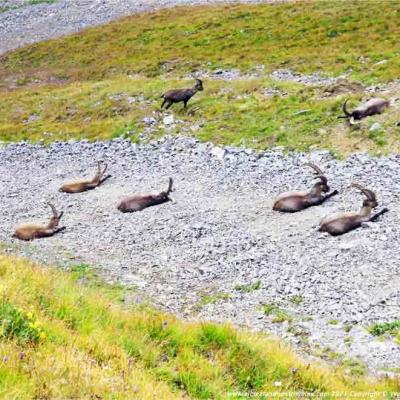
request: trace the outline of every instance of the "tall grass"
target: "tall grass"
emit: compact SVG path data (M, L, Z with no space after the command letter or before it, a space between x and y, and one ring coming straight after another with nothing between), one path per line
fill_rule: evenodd
M334 398L328 393L334 391L380 391L384 399L384 391L394 392L400 389L399 382L389 380L378 382L352 376L345 376L341 370L331 370L321 365L309 366L303 363L283 344L263 336L238 331L227 325L185 323L173 317L145 307L127 305L121 301L125 296L123 287L105 285L91 273L87 266L78 266L68 273L42 267L21 259L0 255L0 293L1 297L0 324L2 331L0 338L0 397L7 399L105 398L120 399L132 398L151 399L197 398L202 399L242 398L228 393L264 393L267 399L267 392L304 391L324 394L325 398ZM15 327L12 334L7 327L11 325Z

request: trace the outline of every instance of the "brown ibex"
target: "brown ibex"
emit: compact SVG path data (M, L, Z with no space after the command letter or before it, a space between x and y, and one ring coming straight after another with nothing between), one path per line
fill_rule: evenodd
M343 111L345 115L340 116L337 118L349 118L350 123L354 124L356 119L358 121L368 116L377 114L381 114L389 105L389 101L382 98L374 98L369 100L365 103L360 105L350 113L347 109L347 103L349 99L346 99L342 107Z
M98 169L96 174L93 179L89 180L85 180L68 183L64 184L59 190L60 192L71 193L79 193L96 188L98 186L104 182L107 179L111 177L111 175L107 175L106 177L103 177L105 172L107 169L107 163L102 170L101 168L101 164L102 163L98 162Z
M334 195L338 194L337 189L326 195L322 193L328 193L330 189L327 183L327 179L319 167L311 163L304 164L314 169L316 176L319 180L312 188L310 192L302 191L292 191L283 193L278 196L274 202L273 206L273 210L283 212L296 212L312 206L320 205L321 204Z
M131 212L140 211L148 207L164 203L168 201L172 201L172 199L169 195L172 191L173 180L169 177L169 185L167 190L155 195L134 195L125 197L121 199L117 206L118 210L122 212Z
M378 203L374 192L354 182L351 186L360 190L366 197L359 212L340 212L326 217L321 220L319 230L322 232L327 232L333 236L335 236L343 234L360 227L365 222L372 222L378 219L379 216L389 211L386 207L377 213L371 216L372 210L377 207Z
M184 102L184 107L186 110L188 101L199 91L203 91L203 84L200 79L196 79L195 85L191 88L180 89L170 90L165 93L160 97L164 99L161 108L163 108L165 104L167 104L166 109L167 109L174 103Z
M63 211L58 214L56 209L53 204L48 203L51 209L53 214L50 221L47 225L42 225L28 224L17 227L13 237L23 240L28 241L38 238L48 237L65 230L65 227L58 227L61 218L63 214Z

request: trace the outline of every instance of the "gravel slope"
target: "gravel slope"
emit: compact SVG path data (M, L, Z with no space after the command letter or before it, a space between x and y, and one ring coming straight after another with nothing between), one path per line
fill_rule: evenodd
M300 349L313 354L327 347L348 357L361 359L374 369L399 365L400 348L389 340L381 341L373 339L364 328L373 322L392 320L398 316L400 285L399 216L396 209L400 194L400 155L374 159L362 154L352 156L343 162L332 159L328 152L296 153L284 154L278 149L259 154L243 149L222 149L187 138L166 138L155 144L137 145L121 140L93 143L84 142L56 143L47 148L38 145L18 144L0 148L0 211L2 218L0 241L8 243L10 250L46 262L64 266L71 263L84 262L96 265L107 279L138 287L137 301L149 300L166 310L190 318L225 320L257 330L271 331L287 338ZM385 206L392 210L377 222L338 238L319 233L316 228L322 216L339 210L359 208L363 197L348 186L354 180L376 190L381 207ZM332 186L341 192L325 205L287 216L272 212L271 205L275 195L291 188L309 188L312 183L311 172L301 165L308 160L316 161L326 172ZM54 237L26 243L10 239L17 222L46 219L50 212L44 204L49 199L66 212L62 222L68 230ZM121 214L115 207L117 200L125 194L152 192L166 187L169 175L175 179L175 204L169 203L134 214ZM83 194L69 195L56 191L62 183L73 178L91 175L98 159L107 160L112 178L101 187ZM261 305L275 303L293 318L292 322L272 323L272 317L262 314ZM248 293L237 291L235 285L252 283L261 281L261 288ZM291 300L294 295L301 296L300 304L294 305Z
M192 5L240 2L245 3L257 3L279 1L283 0L152 0L58 0L54 3L43 3L29 6L28 1L18 0L0 0L0 7L11 7L9 11L0 13L0 54L13 49L32 43L57 37L66 34L77 32L88 27L105 23L130 14L154 10L159 8L183 5Z

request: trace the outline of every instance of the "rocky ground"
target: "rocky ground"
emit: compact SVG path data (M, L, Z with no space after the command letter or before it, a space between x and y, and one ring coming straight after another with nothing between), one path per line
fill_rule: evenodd
M27 44L49 39L70 33L77 32L88 27L105 23L123 16L135 13L149 11L164 7L171 7L181 5L195 5L217 3L231 3L235 2L256 3L278 1L283 0L42 0L0 0L0 54Z
M96 266L106 279L135 286L138 292L128 301L149 301L163 309L186 317L226 321L286 337L299 349L310 354L326 358L359 359L373 369L393 368L400 362L400 347L390 339L376 340L365 328L376 322L389 321L398 318L400 291L399 216L396 209L400 194L400 155L372 159L364 154L354 155L344 161L334 160L328 152L294 153L284 154L280 149L259 153L244 149L215 147L189 138L166 138L156 143L136 145L128 141L55 143L49 147L21 143L0 148L0 212L2 216L0 239L8 249L44 262L64 266L83 262ZM377 222L337 238L317 232L318 221L325 215L340 210L358 209L364 196L348 186L354 180L375 190L381 206L391 210ZM274 196L285 190L310 188L313 181L311 172L302 164L309 160L316 162L326 173L332 187L341 193L323 205L294 214L279 214L270 210ZM49 213L46 201L51 201L65 213L62 222L67 228L64 232L51 238L26 243L10 238L17 223L34 220L45 221ZM119 197L131 193L156 192L166 187L169 175L174 178L176 204L169 203L131 214L122 214L115 207ZM71 179L93 175L97 160L107 161L112 177L101 187L86 193L71 195L58 192L59 185Z

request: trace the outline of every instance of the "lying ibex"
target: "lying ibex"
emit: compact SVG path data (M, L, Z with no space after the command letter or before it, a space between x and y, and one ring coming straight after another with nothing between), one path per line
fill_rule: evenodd
M195 94L199 91L203 91L203 84L200 79L196 79L196 83L192 88L180 89L170 90L165 93L160 97L164 99L161 108L167 103L166 110L174 103L184 102L184 108L186 108L188 102L191 98Z
M319 230L322 232L327 232L334 236L340 235L360 227L365 222L372 222L378 219L379 216L387 212L387 207L377 213L371 216L372 210L377 207L378 203L374 192L361 186L361 185L354 183L351 186L359 189L366 197L359 212L343 212L334 214L326 217L321 220Z
M276 199L273 205L273 210L284 212L296 212L312 206L319 205L321 204L334 195L338 194L338 191L336 190L324 196L323 193L328 193L330 189L327 183L327 179L319 167L311 163L306 163L305 165L309 166L315 170L316 177L320 180L316 183L315 183L310 192L302 191L291 191L280 194Z
M105 172L107 169L107 163L102 170L101 168L101 164L102 163L98 162L98 170L96 174L92 180L85 180L68 183L63 185L59 190L60 192L71 193L80 193L89 190L93 189L103 183L107 179L111 177L111 175L107 175L106 177L103 177Z
M365 103L360 105L350 113L347 109L347 103L349 99L346 99L342 107L343 111L345 115L340 116L337 118L349 118L351 124L355 124L355 120L360 120L368 116L377 114L381 114L389 105L389 101L382 98L374 98L369 100Z
M155 195L134 195L125 197L121 199L117 206L118 210L122 212L131 212L140 211L148 207L156 205L161 204L168 201L172 201L169 195L172 191L173 180L169 177L169 185L167 190Z
M58 214L53 204L48 203L51 209L53 214L48 224L44 226L40 225L28 224L17 227L15 232L13 236L19 239L29 241L34 239L52 236L57 233L65 230L65 227L58 228L60 220L63 214L63 211Z

